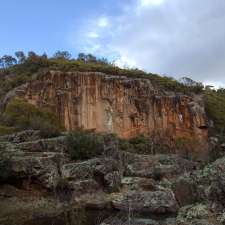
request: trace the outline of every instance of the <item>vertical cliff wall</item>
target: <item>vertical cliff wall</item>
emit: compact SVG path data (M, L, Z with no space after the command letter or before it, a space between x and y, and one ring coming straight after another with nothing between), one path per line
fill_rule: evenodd
M47 107L57 114L67 130L72 130L77 128L92 129L98 132L106 132L115 133L124 138L129 138L141 133L148 134L155 132L166 133L176 137L192 137L204 140L207 136L207 122L204 109L200 102L191 97L183 95L176 95L174 92L169 94L159 90L152 85L150 80L146 79L138 79L119 76L112 76L100 73L85 72L62 73L64 72L49 72L38 79L29 83L26 90L25 98L31 103L41 107Z

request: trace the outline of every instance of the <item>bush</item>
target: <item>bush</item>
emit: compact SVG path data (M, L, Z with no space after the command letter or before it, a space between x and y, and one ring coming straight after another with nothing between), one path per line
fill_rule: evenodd
M218 91L211 90L207 90L205 93L206 99L206 112L209 118L213 120L214 124L214 129L212 129L212 132L216 131L217 133L224 134L225 132L225 92L223 91L218 90Z
M199 140L191 138L179 137L174 140L174 148L177 153L182 154L185 158L190 159L196 158L195 157L194 153L199 151L197 150L202 147L201 146Z
M147 154L164 153L168 153L168 146L166 137L162 137L164 138L164 140L156 135L154 134L153 134L150 136L146 136L142 134L128 140L122 140L122 138L119 142L119 147L121 150L139 154Z
M133 149L140 154L149 154L151 151L150 138L143 135L138 135L138 136L133 138L129 140L129 142L132 146Z
M11 167L12 166L10 160L10 156L6 153L4 152L3 147L4 146L0 145L0 184L1 182L5 182L12 176L12 172Z
M0 125L0 136L7 135L9 135L14 133L18 130L14 127L11 127L3 126Z
M79 131L75 131L69 134L68 135L66 139L68 149L71 159L76 160L84 160L92 158L102 154L104 150L104 137L101 135L95 134L88 131L85 131L81 130Z
M43 137L48 137L55 136L61 132L62 128L57 118L54 114L50 112L46 109L40 109L22 99L17 98L15 99L14 99L7 105L5 110L2 116L2 120L4 125L14 127L18 129L19 130L24 130L29 129L40 130Z

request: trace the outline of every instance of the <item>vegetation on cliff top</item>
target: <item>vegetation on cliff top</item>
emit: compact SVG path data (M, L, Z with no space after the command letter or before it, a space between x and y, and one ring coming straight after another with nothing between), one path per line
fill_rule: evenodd
M208 116L214 123L214 128L213 130L218 132L221 134L219 135L224 135L225 129L225 89L221 89L223 88L216 90L207 90L205 91L206 105L206 111L208 115Z
M156 74L148 73L138 69L122 69L114 65L114 63L108 62L107 59L99 59L94 56L90 54L86 55L81 52L76 59L71 58L71 56L68 52L64 51L57 51L52 57L48 57L46 54L38 55L33 52L29 52L27 56L22 52L15 52L16 59L15 57L6 55L0 58L0 90L4 93L16 86L21 84L32 78L35 73L41 73L46 70L74 71L80 71L103 72L107 74L120 75L142 78L150 79L152 83L166 90L189 93L192 92L201 92L204 86L200 83L195 82L194 85L185 85L170 77L163 77Z

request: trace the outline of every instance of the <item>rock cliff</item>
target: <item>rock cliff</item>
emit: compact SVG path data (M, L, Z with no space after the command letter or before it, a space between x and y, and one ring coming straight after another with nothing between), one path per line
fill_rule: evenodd
M30 82L27 87L25 93L25 98L31 103L39 107L47 107L57 114L67 130L72 130L77 128L92 129L98 132L103 132L114 133L123 138L130 138L142 133L145 134L152 134L154 133L167 134L174 137L189 137L204 140L207 136L208 131L207 126L207 121L204 110L200 100L196 100L196 98L184 95L172 93L168 93L153 86L149 79L137 78L133 78L122 76L112 76L101 73L85 72L76 72L66 73L53 71L41 76L36 80Z

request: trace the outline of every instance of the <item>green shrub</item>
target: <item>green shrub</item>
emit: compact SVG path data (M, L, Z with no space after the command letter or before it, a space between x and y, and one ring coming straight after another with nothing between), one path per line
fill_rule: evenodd
M4 151L2 144L1 146L0 144L0 183L3 182L7 181L12 175L12 174L11 165L12 167L10 160L10 156L5 152Z
M18 130L14 127L2 126L0 124L0 136L7 135L11 134L16 132Z
M43 137L50 137L59 134L62 129L62 127L59 122L57 118L54 114L50 112L46 109L40 109L22 99L18 98L14 99L7 105L5 110L2 116L2 120L4 124L4 125L14 127L18 129L19 130L32 129L36 130L40 130Z
M143 135L139 135L129 140L129 142L132 146L133 149L140 154L146 154L150 153L151 149L150 142L150 138Z
M119 139L119 149L123 151L132 152L134 152L133 146L134 145L130 144L129 140L121 139Z
M201 147L202 148L201 144L198 139L193 138L179 137L174 139L174 146L170 148L174 148L176 153L182 154L185 158L190 159L195 159L195 158L199 153L199 147L201 151Z
M214 124L214 129L212 129L213 133L215 130L217 133L224 134L225 130L225 94L224 90L223 92L219 90L217 91L212 90L208 90L205 92L206 100L206 111L209 118L213 120Z
M78 130L80 131L75 131L67 135L67 139L66 137L68 149L71 159L76 160L83 160L92 158L102 154L104 150L104 137L101 135L95 134L88 131Z

